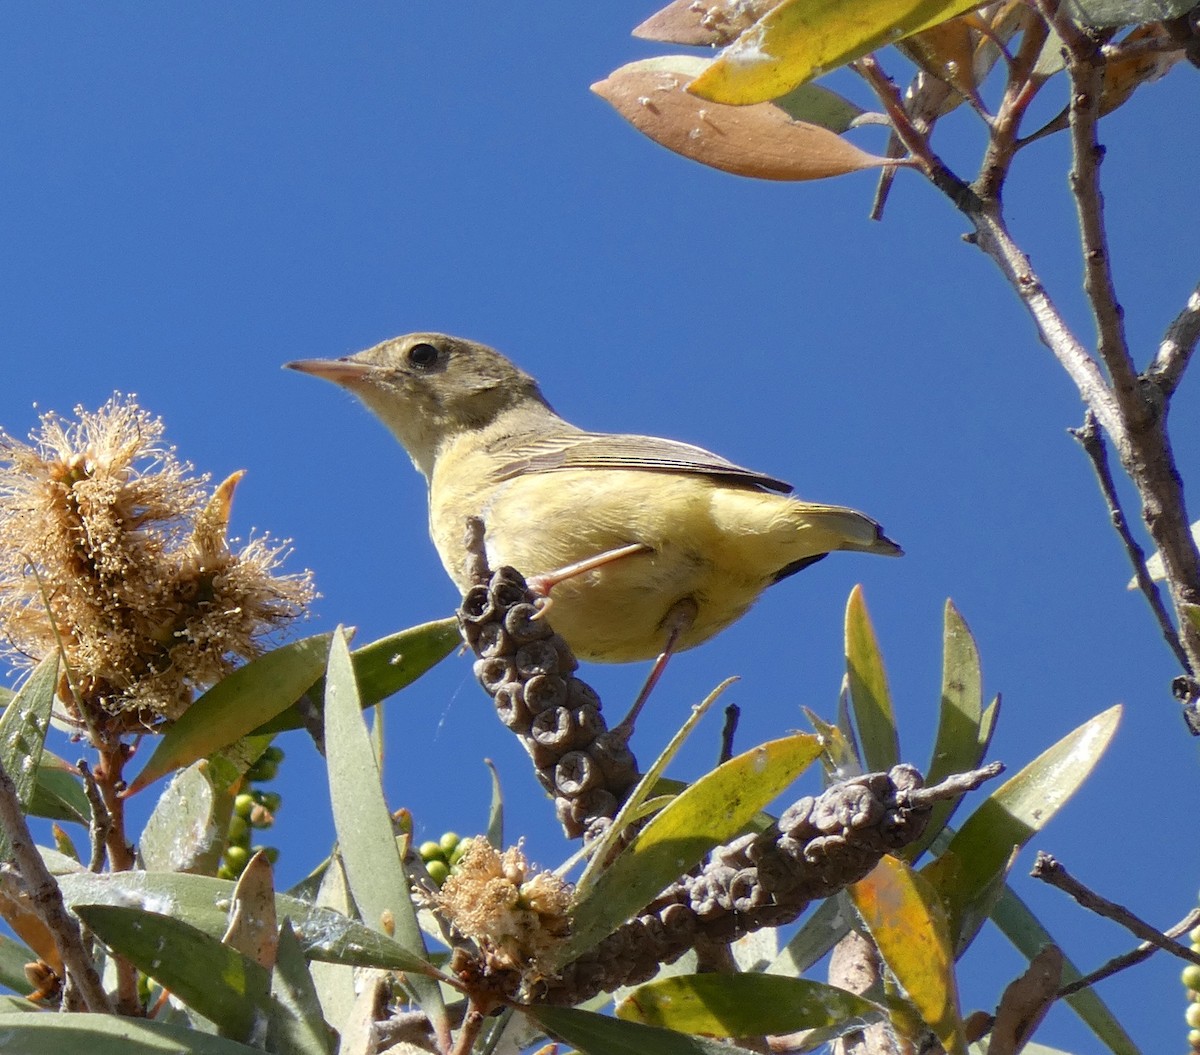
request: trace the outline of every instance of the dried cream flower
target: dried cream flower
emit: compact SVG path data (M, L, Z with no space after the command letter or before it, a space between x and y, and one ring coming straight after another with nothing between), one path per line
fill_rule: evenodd
M511 847L501 854L483 838L467 840L467 849L437 895L438 906L457 930L474 941L495 967L515 969L527 974L536 974L537 963L561 944L569 930L570 886L551 872L530 873L530 865L519 847Z
M0 636L10 652L30 666L61 645L68 673L59 689L69 707L93 721L106 721L113 731L146 727L179 715L199 692L227 674L238 661L261 653L263 636L299 617L315 595L310 575L275 575L285 545L255 537L235 553L226 539L231 497L241 473L234 474L207 499L202 478L162 443L163 425L129 398L115 396L95 413L76 408L77 421L67 422L50 412L25 445L0 431Z

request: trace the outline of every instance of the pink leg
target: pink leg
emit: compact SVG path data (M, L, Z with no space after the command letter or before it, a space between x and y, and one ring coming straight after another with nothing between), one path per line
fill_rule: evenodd
M545 618L551 607L553 602L550 592L554 586L573 577L636 554L651 551L651 547L643 543L634 543L609 550L550 572L527 578L526 583L530 590L544 598L544 602L534 618Z
M698 610L695 602L690 598L684 598L671 607L664 622L667 634L663 650L656 659L643 686L628 713L612 731L617 734L626 742L631 738L636 720L654 688L660 679L683 633L693 624Z

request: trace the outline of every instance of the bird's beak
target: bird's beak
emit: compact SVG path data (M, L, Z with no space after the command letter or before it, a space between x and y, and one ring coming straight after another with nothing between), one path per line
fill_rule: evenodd
M351 387L365 379L377 369L373 365L345 359L310 359L289 362L285 364L285 368L291 369L327 380L340 385Z

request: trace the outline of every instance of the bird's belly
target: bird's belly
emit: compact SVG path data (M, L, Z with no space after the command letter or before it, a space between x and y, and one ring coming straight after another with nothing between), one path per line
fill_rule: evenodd
M727 534L712 522L710 484L704 478L609 470L601 473L564 471L519 477L495 488L477 506L485 524L487 555L492 567L510 565L527 576L547 573L634 543L646 545L647 551L621 557L556 584L551 591L552 606L547 618L581 659L622 663L652 658L665 647L668 622L677 604L688 601L695 606L695 617L674 646L679 651L699 644L740 617L770 581L764 573L750 569L730 551ZM464 587L454 561L445 561L453 576Z

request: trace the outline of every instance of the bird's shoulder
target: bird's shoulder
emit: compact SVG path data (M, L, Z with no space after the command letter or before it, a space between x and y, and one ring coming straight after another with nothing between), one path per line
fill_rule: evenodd
M523 475L577 469L625 469L706 475L786 494L794 489L787 482L741 466L703 448L682 442L663 438L628 434L598 433L572 429L551 434L506 436L493 446L493 478L499 482Z

